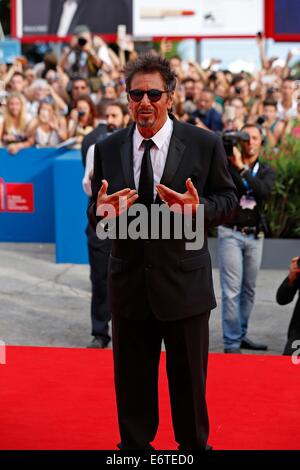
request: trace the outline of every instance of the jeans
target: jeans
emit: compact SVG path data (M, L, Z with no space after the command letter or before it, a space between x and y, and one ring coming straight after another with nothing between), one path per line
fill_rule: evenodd
M248 321L254 304L256 280L261 263L263 246L263 238L256 239L254 234L245 235L240 232L224 226L219 226L218 231L219 263L222 294L222 320L224 348L239 349L242 339L247 335Z

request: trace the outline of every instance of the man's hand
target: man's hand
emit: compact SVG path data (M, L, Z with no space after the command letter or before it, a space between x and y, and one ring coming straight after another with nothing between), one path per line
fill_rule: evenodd
M289 278L289 283L291 286L300 274L300 269L297 264L297 262L299 259L299 257L293 257L291 261L289 273L288 280Z
M107 180L102 180L102 185L98 193L96 206L97 208L96 214L98 215L99 209L103 204L107 204L111 205L114 211L114 216L120 216L123 212L127 211L130 206L138 199L138 195L136 191L129 188L124 189L110 195L107 195L108 184ZM111 218L108 213L107 219Z
M156 188L159 196L161 200L168 204L171 210L182 213L185 205L192 205L192 214L196 213L198 206L200 202L198 193L192 182L189 177L186 181L186 185L187 191L183 194L176 192L172 190L166 186L161 184L157 184ZM180 210L170 207L174 204L178 204L181 208Z
M242 159L242 155L240 151L237 147L233 147L233 155L228 158L230 162L237 170L241 170L244 168L244 164Z

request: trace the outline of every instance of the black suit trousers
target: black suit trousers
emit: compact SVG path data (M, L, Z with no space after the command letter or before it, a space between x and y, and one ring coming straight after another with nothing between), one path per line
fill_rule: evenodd
M154 439L157 431L159 419L158 412L158 371L162 340L164 340L166 351L166 364L173 424L176 442L184 449L197 450L205 449L209 431L209 425L206 401L206 384L208 353L208 323L210 312L180 320L163 322L155 318L153 314L149 312L148 318L141 320L131 320L113 315L112 320L115 378L115 383L119 424L122 446L126 449L143 449Z
M100 240L97 236L93 227L89 224L86 231L88 242L88 251L90 267L90 276L92 287L91 312L92 328L92 335L102 337L105 342L110 342L109 329L109 322L111 318L111 315L108 309L107 294L107 280L108 264L112 241L108 239L104 240Z

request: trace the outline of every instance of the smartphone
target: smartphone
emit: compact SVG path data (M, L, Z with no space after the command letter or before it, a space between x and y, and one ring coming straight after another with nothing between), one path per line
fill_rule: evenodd
M126 25L122 24L119 24L117 28L117 32L118 44L122 46L121 47L125 45L126 37L127 30Z
M227 105L229 106L225 106L224 115L224 120L227 121L233 121L235 119L236 115L236 111L234 106Z

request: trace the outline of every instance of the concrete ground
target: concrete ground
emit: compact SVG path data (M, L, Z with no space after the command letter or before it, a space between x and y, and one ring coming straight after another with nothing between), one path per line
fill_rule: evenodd
M86 347L90 340L90 296L89 265L69 265L55 264L55 249L54 245L0 243L0 339L8 345L23 345L65 347ZM249 337L256 341L266 342L270 349L264 354L281 354L285 343L287 329L293 308L293 304L282 307L276 304L275 297L276 290L288 271L260 270L257 286L256 304L250 320ZM220 308L221 298L218 270L214 269L213 273L218 307L212 312L210 324L210 351L223 352Z

